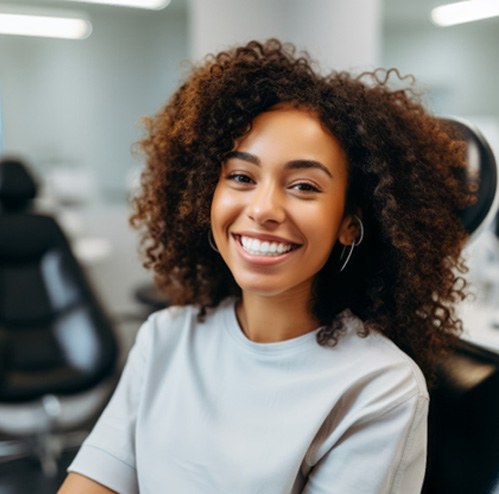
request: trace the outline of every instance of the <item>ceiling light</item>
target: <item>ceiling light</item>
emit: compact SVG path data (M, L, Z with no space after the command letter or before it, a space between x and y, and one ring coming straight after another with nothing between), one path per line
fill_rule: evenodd
M467 0L440 6L433 9L431 13L431 18L434 23L441 26L447 26L480 20L496 16L499 16L499 0Z
M70 1L84 3L104 4L118 6L130 7L148 9L156 10L160 10L164 8L169 4L171 0L67 0Z
M58 10L35 10L4 5L0 5L0 34L43 37L71 39L82 39L86 38L91 34L92 26L86 15L73 12L69 13Z

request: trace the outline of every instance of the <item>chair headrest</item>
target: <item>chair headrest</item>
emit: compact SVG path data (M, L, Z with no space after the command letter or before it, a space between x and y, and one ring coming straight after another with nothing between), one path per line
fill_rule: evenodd
M24 163L20 160L8 158L0 159L0 205L2 209L9 211L22 209L26 208L29 204L36 196L38 187L33 176Z
M479 129L466 120L454 117L449 117L440 119L445 125L450 135L454 138L465 142L467 146L467 159L468 165L465 179L473 184L476 190L475 195L477 199L474 203L460 211L461 218L468 233L474 237L493 221L497 210L498 192L498 174L497 165L494 154L485 138Z

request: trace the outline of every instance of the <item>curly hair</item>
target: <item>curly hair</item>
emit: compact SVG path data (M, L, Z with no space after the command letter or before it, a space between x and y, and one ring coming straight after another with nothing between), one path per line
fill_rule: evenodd
M224 157L234 148L236 140L248 132L255 117L280 102L314 112L323 124L340 142L347 155L349 177L346 212L360 211L365 227L365 238L346 270L340 273L338 268L339 244L334 247L328 261L316 278L314 286L313 313L325 327L318 334L318 344L336 345L343 329L340 313L347 307L364 321L364 335L375 329L385 334L416 361L430 379L438 356L462 329L454 309L455 303L464 298L466 285L463 276L466 269L460 254L467 235L457 213L472 201L472 193L464 184L465 144L452 138L444 123L428 113L413 89L413 79L403 88L391 88L391 76L396 76L398 84L407 82L396 70L378 70L355 76L344 72L321 74L306 52L297 54L295 47L273 39L263 43L253 42L206 58L200 65L192 67L189 76L157 115L145 119L146 135L139 143L148 163L142 175L140 192L133 200L132 225L141 229L144 266L153 269L158 283L174 304L197 304L201 315L226 297L240 295L240 291L221 257L209 247L210 207Z

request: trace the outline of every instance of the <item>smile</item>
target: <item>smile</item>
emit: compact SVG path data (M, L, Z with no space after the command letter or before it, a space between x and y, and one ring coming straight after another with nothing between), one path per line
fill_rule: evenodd
M298 247L293 244L280 242L266 241L267 240L262 241L258 239L245 236L240 236L239 241L245 252L251 255L259 256L276 257L284 254Z

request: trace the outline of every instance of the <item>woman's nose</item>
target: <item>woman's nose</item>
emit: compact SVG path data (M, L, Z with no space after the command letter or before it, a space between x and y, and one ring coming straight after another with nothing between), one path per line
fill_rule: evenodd
M276 223L280 223L284 220L285 216L284 198L282 193L279 188L273 185L261 185L252 193L248 207L248 216L254 221L259 224L264 224L269 222Z

